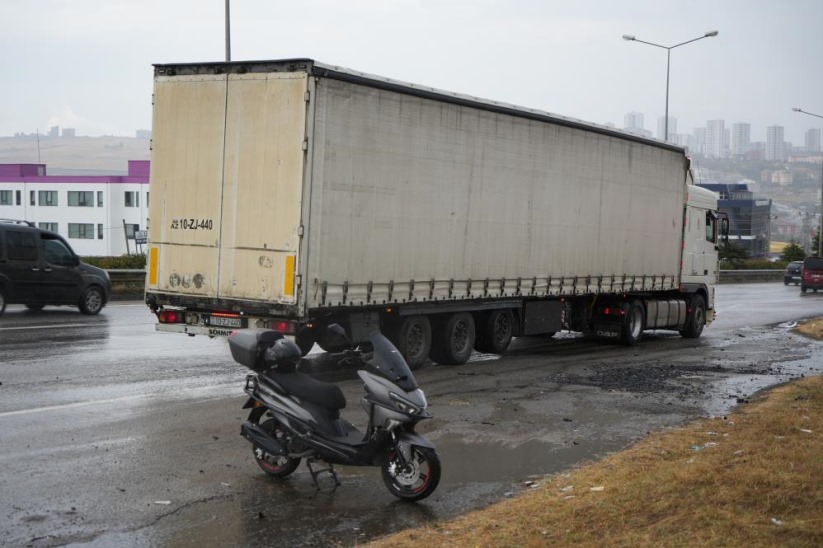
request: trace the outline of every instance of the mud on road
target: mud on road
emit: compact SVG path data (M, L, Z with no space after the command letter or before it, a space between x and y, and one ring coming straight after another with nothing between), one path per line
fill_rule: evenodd
M755 329L746 328L693 340L667 333L647 334L639 346L633 349L570 337L536 345L534 341L520 340L513 346L511 354L500 360L472 363L462 367L420 373L420 384L426 388L436 417L450 416L454 410L464 420L442 419L431 434L452 435L474 440L487 438L511 444L532 440L551 442L600 444L625 443L628 434L643 435L646 429L635 427L644 423L649 429L680 423L693 417L722 415L763 388L795 378L823 371L823 357L815 357L813 350L821 344L792 333L787 324ZM619 420L635 416L635 421Z

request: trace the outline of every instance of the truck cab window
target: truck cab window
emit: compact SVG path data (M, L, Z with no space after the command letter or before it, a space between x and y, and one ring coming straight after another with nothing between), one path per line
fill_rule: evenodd
M708 242L717 243L717 220L713 212L706 212L706 239Z

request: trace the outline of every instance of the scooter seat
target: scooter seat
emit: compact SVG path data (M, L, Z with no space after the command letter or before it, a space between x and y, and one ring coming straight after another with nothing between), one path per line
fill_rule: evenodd
M259 379L263 381L269 380L273 381L288 393L306 401L330 410L337 411L346 407L346 400L342 391L336 384L321 381L307 374L300 372L293 372L283 373L276 372L259 375Z

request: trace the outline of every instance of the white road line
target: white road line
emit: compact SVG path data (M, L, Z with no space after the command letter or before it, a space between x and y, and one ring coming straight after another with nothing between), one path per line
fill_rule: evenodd
M12 411L0 413L0 418L7 417L25 415L36 413L67 409L94 405L98 405L116 403L132 400L143 399L148 396L142 395L133 395L116 398L86 401L50 406Z
M30 330L50 328L57 327L61 328L74 327L92 327L100 324L44 324L42 325L29 326L17 327L6 327L0 328L0 331Z

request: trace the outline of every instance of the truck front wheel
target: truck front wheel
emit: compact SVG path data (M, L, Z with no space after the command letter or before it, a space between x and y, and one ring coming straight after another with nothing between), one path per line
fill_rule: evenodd
M402 317L390 333L390 338L406 361L411 369L418 369L428 358L432 342L432 329L429 319L424 315Z
M629 302L627 311L623 319L623 323L621 331L621 338L624 343L629 346L634 346L639 340L643 331L645 322L645 311L642 301L638 300L633 300Z
M689 313L687 317L686 324L680 332L681 336L688 338L699 338L703 330L706 323L706 307L704 299L701 295L695 295L692 299Z

